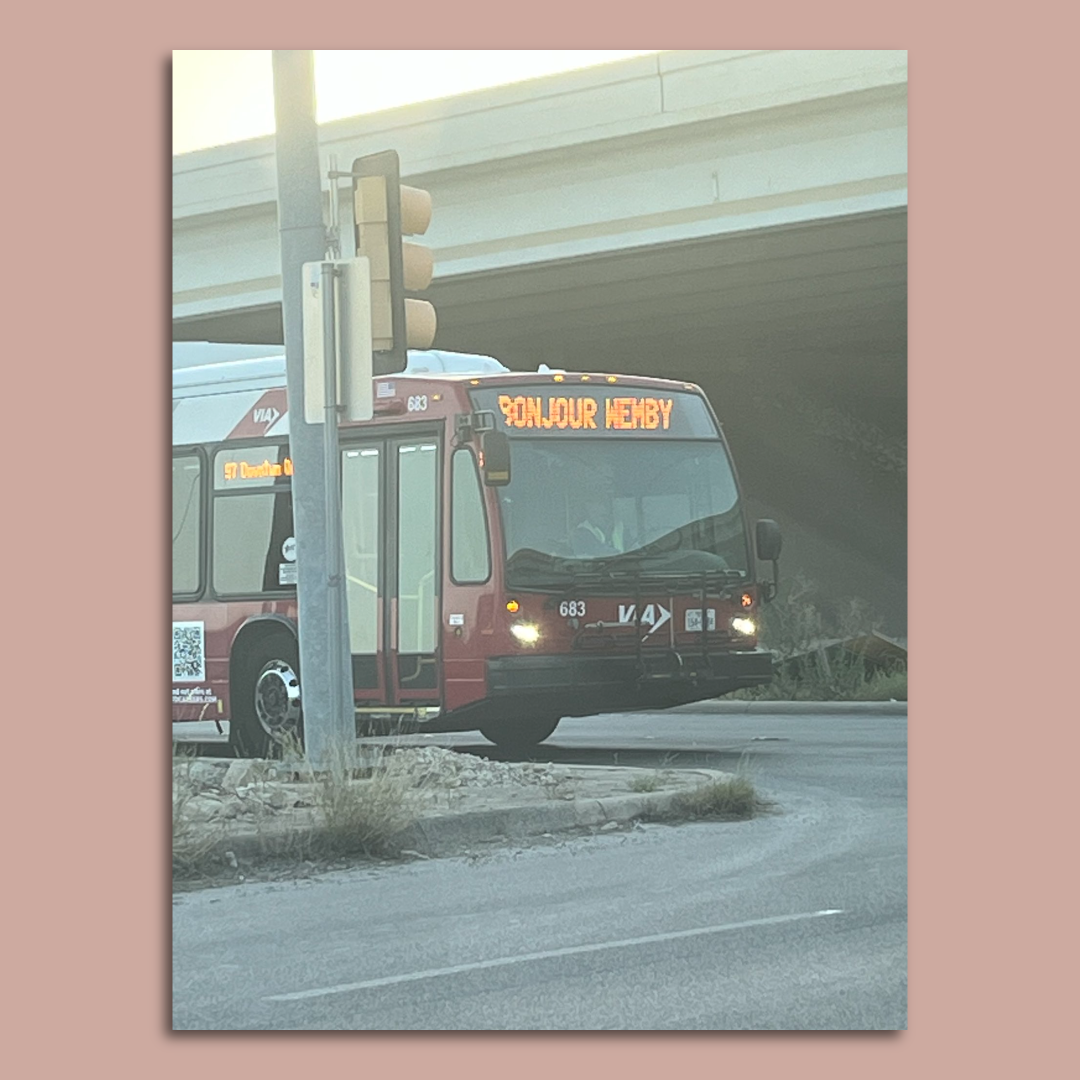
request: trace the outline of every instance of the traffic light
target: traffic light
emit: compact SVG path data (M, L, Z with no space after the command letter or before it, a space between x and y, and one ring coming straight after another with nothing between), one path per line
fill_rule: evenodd
M376 376L404 370L407 362L406 349L427 349L433 342L436 326L435 309L428 301L407 295L427 288L433 276L433 255L428 247L402 240L402 236L424 234L431 220L431 198L428 191L401 185L397 151L385 151L356 159L352 165L356 253L370 261L373 371Z

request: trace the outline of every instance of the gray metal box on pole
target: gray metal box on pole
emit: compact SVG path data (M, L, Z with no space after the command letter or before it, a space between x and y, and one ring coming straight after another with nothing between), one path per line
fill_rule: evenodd
M373 374L371 319L371 283L369 259L361 257L331 262L336 271L334 308L336 312L337 400L341 407L342 418L352 421L370 420L373 416L372 378ZM305 396L304 409L305 421L310 424L322 424L324 417L325 360L324 355L322 273L324 261L304 264L303 272Z

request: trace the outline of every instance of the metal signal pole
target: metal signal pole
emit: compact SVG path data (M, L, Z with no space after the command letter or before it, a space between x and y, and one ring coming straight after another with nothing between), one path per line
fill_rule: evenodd
M334 745L350 746L355 738L353 688L341 569L340 492L337 460L329 461L320 425L306 423L304 412L303 264L325 260L327 252L315 112L314 59L311 50L273 50L279 228L283 290L283 312L291 454L294 466L292 490L296 549L302 706L305 742L309 758L316 767L326 767ZM334 340L333 322L324 330L330 343ZM328 394L336 385L336 379L327 379ZM336 412L325 419L336 427Z

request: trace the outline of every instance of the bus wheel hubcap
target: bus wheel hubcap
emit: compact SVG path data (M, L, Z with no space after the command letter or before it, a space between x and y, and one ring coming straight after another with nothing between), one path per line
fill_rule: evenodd
M299 680L289 665L283 661L275 660L264 666L257 680L255 690L255 709L258 720L263 729L274 738L280 738L288 731L295 730L299 720L301 709Z

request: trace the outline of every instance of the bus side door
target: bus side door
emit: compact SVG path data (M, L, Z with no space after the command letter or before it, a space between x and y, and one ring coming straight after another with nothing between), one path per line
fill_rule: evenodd
M354 685L359 705L437 705L440 694L436 633L439 623L440 581L439 440L435 435L367 439L342 448L342 515L346 585Z
M390 440L392 484L398 498L390 531L396 549L391 560L394 580L390 603L389 643L390 677L396 702L400 704L437 704L440 696L440 676L437 650L440 621L440 495L441 491L439 442L434 436Z

